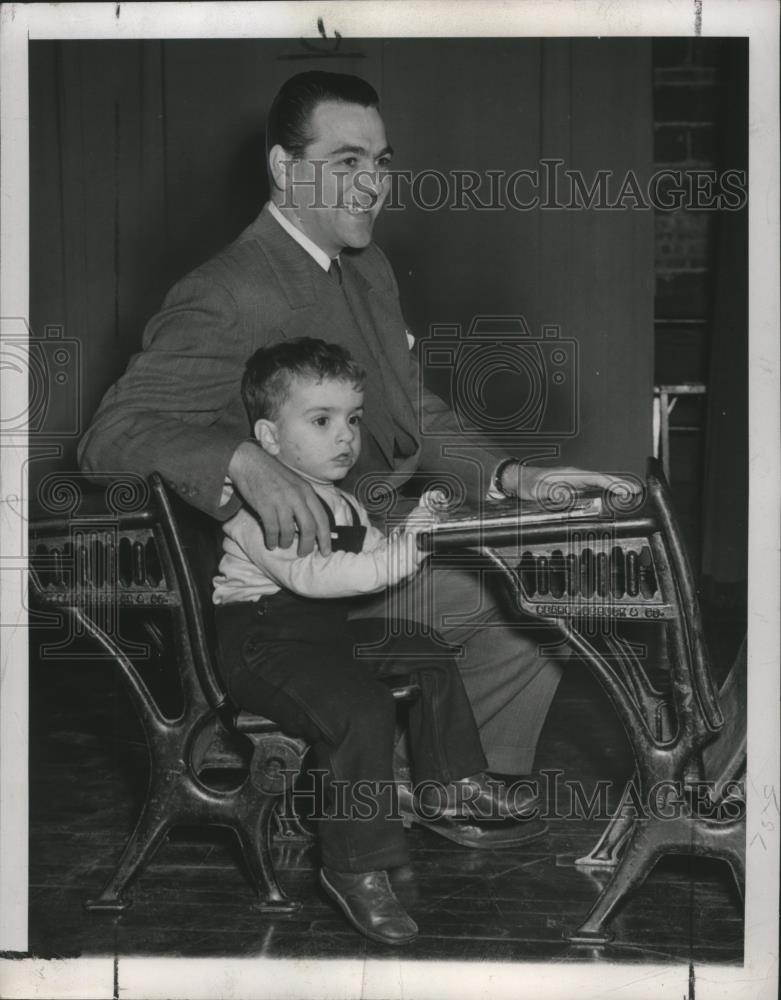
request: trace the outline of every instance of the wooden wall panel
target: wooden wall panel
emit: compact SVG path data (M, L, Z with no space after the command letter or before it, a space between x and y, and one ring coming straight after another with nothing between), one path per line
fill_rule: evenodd
M561 156L573 169L647 172L651 161L650 45L642 40L410 39L352 41L338 58L297 59L303 48L298 41L31 42L31 316L35 329L58 322L82 344L82 405L86 420L140 343L144 325L173 281L233 237L255 216L267 194L263 156L263 124L272 94L288 75L310 67L360 73L377 86L398 169L497 172L537 168L543 156ZM496 211L427 211L406 199L405 210L384 212L376 234L397 271L406 316L420 338L436 323L457 323L466 330L474 316L523 313L537 334L542 324L560 324L564 336L578 341L581 361L578 435L549 442L567 463L639 470L651 444L653 230L651 212L520 211L506 206ZM499 380L491 402L504 407L515 389ZM59 465L72 463L76 441L69 441ZM436 388L446 389L447 377L431 373ZM32 473L39 476L50 467L38 461Z

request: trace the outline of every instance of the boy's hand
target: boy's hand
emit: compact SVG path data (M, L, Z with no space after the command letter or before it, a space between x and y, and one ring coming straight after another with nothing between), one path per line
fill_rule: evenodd
M418 549L417 544L417 534L430 530L437 520L437 510L441 508L441 498L437 495L438 491L432 491L431 493L422 495L418 504L409 514L404 524L403 533L398 536L406 540L406 544L411 545L414 550L416 559L419 565L427 556L428 552Z
M256 512L261 520L266 546L270 549L287 548L292 544L297 527L299 535L298 554L303 557L313 551L315 540L321 553L327 556L331 551L330 530L326 513L313 489L307 482L251 441L244 441L234 452L229 465L228 474L234 486L245 500Z
M411 571L420 566L430 553L417 547L417 536L418 530L425 530L424 526L416 530L410 528L409 518L404 528L395 528L388 537L388 546L391 562L395 565L407 565ZM399 575L401 579L410 573L404 572Z
M404 532L416 535L420 532L430 530L437 520L435 513L428 508L420 505L412 510L404 522Z
M444 491L439 489L434 489L423 493L419 499L417 506L412 509L405 522L404 530L416 534L430 529L448 509L448 498Z
M436 514L445 514L451 506L451 499L443 489L435 488L424 492L419 499L418 506L426 509Z

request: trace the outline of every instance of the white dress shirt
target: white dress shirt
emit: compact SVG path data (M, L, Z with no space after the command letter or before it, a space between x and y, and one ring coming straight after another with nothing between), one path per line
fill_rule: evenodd
M330 268L332 259L302 231L295 226L281 211L274 202L269 202L269 211L272 216L279 224L316 262L324 271L328 272ZM339 260L339 255L334 259Z

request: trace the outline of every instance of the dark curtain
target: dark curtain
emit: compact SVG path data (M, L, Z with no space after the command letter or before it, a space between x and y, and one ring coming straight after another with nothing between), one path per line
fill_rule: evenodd
M702 570L704 595L715 604L739 606L745 602L747 574L748 488L748 206L739 211L722 211L717 219L711 353L709 369L704 481ZM748 43L744 43L723 45L721 73L721 128L719 154L719 170L748 170Z
M538 169L542 158L559 158L590 185L597 170L609 171L614 192L630 170L643 182L652 161L650 40L636 39L496 39L349 40L331 57L311 57L297 40L39 41L30 42L31 326L38 337L52 324L79 344L79 371L49 399L41 437L75 425L57 459L32 462L31 486L49 469L73 465L76 442L105 392L140 345L143 328L173 281L234 237L257 213L267 196L262 128L271 98L283 80L302 69L320 68L360 74L377 86L397 169L478 172ZM545 441L526 450L570 463L640 472L651 446L653 271L653 214L650 210L550 209L429 210L407 204L405 210L383 212L376 232L398 275L405 315L420 340L438 323L466 332L475 317L524 314L535 337L551 325L578 348L567 355L568 393L548 408ZM498 381L490 386L491 405L507 405L501 394L519 391ZM440 370L426 373L434 388L448 394L448 375Z

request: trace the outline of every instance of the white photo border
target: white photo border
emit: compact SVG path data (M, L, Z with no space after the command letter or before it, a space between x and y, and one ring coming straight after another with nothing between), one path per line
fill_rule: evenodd
M325 3L185 3L3 4L0 13L0 316L4 320L29 315L28 40L75 39L318 37L317 18L322 18L327 32L345 37L600 36L748 36L750 75L749 160L749 636L746 936L744 966L706 965L697 968L697 1000L775 997L778 971L779 795L779 515L780 500L779 394L779 7L775 0L629 0L621 4L594 0L525 0L521 2L432 0L352 3L339 0ZM133 958L45 961L27 957L27 772L28 696L26 612L24 608L25 552L18 551L26 499L2 488L0 495L0 550L3 554L0 600L0 928L0 995L7 997L114 997L116 976L121 995L136 998L338 998L531 998L610 997L633 999L683 997L688 989L688 965L415 962L407 961L315 961ZM6 437L0 443L0 483L24 483L27 442ZM26 411L26 388L2 372L1 414Z

